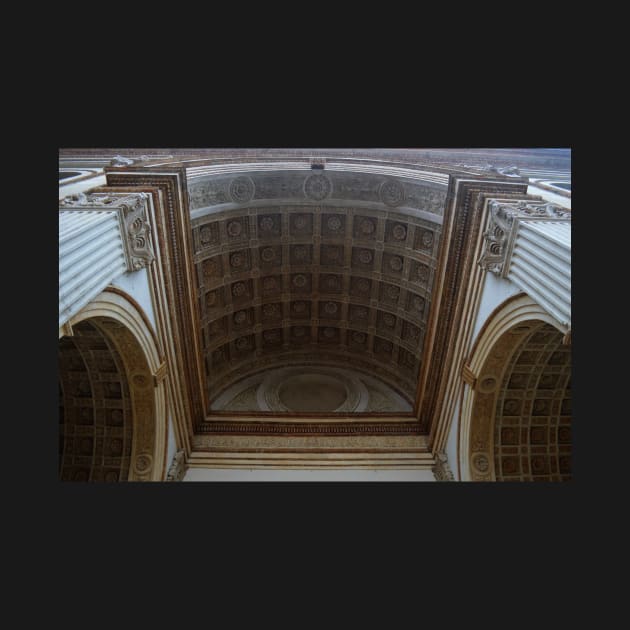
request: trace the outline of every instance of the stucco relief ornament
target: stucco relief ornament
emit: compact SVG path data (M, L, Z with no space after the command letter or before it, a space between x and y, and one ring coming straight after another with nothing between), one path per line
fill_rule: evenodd
M396 256L390 259L389 264L390 268L394 271L400 271L403 267L403 262L401 258Z
M234 284L232 288L232 293L233 295L238 297L244 295L246 292L246 287L244 283L243 282L239 282L235 284Z
M405 199L405 193L401 184L394 180L386 180L381 186L379 192L381 200L383 203L391 207L395 207L401 205Z
M360 226L360 230L363 234L368 235L373 234L376 228L375 225L373 221L369 219L366 219L361 222Z
M336 303L332 302L329 302L325 304L324 309L325 312L330 315L334 315L338 311L338 307Z
M243 265L245 261L245 259L243 255L239 253L235 253L231 255L230 259L230 263L233 267L237 268Z
M306 259L308 254L308 249L304 246L296 246L294 249L294 255L296 260L302 261Z
M134 164L134 160L123 156L117 155L110 162L110 166L119 167L129 166Z
M280 314L280 307L276 304L267 304L263 306L263 316L270 318L278 317Z
M232 221L227 224L227 231L230 236L238 236L241 234L242 230L242 224L238 221Z
M342 225L341 219L340 218L336 216L332 216L327 219L327 226L331 231L335 232L339 231Z
M272 230L274 226L274 222L272 217L266 216L261 218L260 222L260 226L261 230L267 232Z
M323 332L324 337L331 339L335 337L335 329L328 327L326 327Z
M372 262L373 257L372 253L368 250L361 250L359 253L358 258L360 262L364 264L368 264Z
M185 460L185 453L183 449L181 449L176 452L174 456L170 467L167 474L167 481L182 481L186 471Z
M275 258L275 251L270 247L263 249L261 253L261 257L264 262L270 262L274 260Z
M230 184L229 193L233 200L238 203L244 203L249 201L253 198L255 189L253 181L250 177L244 176L235 178Z
M405 226L401 225L402 224L398 224L393 227L392 233L393 237L397 240L403 240L406 238L407 232Z
M307 280L305 276L300 274L296 275L293 279L293 284L298 287L303 287L307 284Z
M314 174L306 177L304 184L304 192L306 197L318 201L328 197L332 189L332 185L330 181L326 176L319 174Z
M366 340L366 336L365 333L359 332L353 332L352 337L353 341L359 344L363 344Z
M234 322L239 325L244 323L247 319L247 313L242 310L237 312L234 315Z
M251 344L249 339L246 337L242 337L238 339L237 339L235 343L237 349L240 350L246 350L251 348Z
M295 217L294 221L294 225L296 229L303 230L307 225L307 220L306 216L302 215L299 215Z

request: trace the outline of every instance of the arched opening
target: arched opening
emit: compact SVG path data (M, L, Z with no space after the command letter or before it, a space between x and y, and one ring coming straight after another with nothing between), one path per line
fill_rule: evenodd
M60 432L59 449L59 474L62 481L157 481L165 479L167 425L164 382L154 377L162 364L150 329L132 303L120 294L105 291L71 321L72 336L64 336L59 341Z
M478 481L565 481L571 479L571 346L564 344L565 336L558 324L527 296L521 295L508 301L497 310L479 337L469 362L471 373L476 375L473 386L465 388L460 425L460 467L462 479Z

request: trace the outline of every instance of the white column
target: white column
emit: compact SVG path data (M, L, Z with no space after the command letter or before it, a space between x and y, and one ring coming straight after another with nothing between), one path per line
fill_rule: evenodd
M506 278L527 294L558 321L567 331L571 329L571 214L568 210L547 202L526 200L519 201L493 199L488 202L490 213L488 228L485 233L484 251L478 264L501 278Z
M60 328L114 280L126 272L138 270L150 264L154 257L150 240L150 227L147 220L148 195L143 193L131 194L80 194L60 200L59 215L59 324Z

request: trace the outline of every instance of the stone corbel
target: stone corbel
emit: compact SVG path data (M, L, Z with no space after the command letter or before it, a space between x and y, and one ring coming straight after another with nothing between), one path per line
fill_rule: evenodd
M135 271L148 266L155 259L150 237L150 225L148 221L147 201L149 194L140 192L132 194L116 195L105 193L81 193L67 197L59 202L60 208L64 210L118 210L126 263L128 271Z
M447 457L445 453L438 453L436 456L436 462L432 470L435 477L436 481L455 481L454 476L449 466Z
M185 464L185 453L183 449L181 449L176 452L174 456L170 467L168 471L166 481L182 481L185 474L187 468Z
M490 217L488 227L484 233L484 248L478 263L481 267L501 277L506 277L509 257L520 220L570 220L571 213L551 203L521 200L517 202L503 202L496 200L489 200Z

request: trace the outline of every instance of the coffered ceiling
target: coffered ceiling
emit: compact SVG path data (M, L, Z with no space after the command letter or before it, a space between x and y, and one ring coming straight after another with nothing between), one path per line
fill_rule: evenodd
M439 255L447 179L445 175L401 169L327 163L324 169L312 169L310 164L297 162L288 169L286 164L243 164L219 167L194 167L187 170L197 302L207 399L209 403L234 382L262 369L293 364L345 365L380 378L414 403Z

